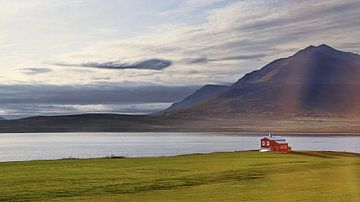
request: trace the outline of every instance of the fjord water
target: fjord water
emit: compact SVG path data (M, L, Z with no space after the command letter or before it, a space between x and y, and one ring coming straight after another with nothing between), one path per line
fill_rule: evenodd
M35 160L70 158L93 158L111 156L111 155L129 157L146 157L169 156L185 154L234 151L255 150L259 148L259 141L262 135L241 135L225 133L24 133L20 134L2 133L0 136L0 162L12 161ZM355 152L360 153L360 136L323 136L284 136L294 150L321 150L340 151Z

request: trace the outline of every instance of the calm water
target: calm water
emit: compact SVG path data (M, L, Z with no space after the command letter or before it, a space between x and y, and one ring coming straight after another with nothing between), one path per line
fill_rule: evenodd
M56 159L72 157L77 158L91 158L115 155L120 156L135 157L169 156L182 154L201 153L206 153L220 151L231 151L254 150L259 148L259 140L262 135L254 136L241 136L219 133L50 133L34 134L28 133L26 134L0 134L0 161L13 161L43 159ZM326 150L356 152L360 154L360 136L335 136L325 137L313 136L309 137L301 136L292 136L288 137L284 136L292 147L296 150Z

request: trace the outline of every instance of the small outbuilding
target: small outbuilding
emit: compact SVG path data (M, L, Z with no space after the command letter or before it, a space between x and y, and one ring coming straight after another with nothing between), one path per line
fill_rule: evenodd
M288 144L283 137L279 136L272 136L270 133L269 136L262 137L260 142L261 146L260 152L265 152L269 151L283 153L289 153L287 152L291 151L291 147Z

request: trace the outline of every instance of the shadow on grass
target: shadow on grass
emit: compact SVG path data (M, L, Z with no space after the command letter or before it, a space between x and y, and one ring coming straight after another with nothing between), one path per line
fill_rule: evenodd
M337 156L346 157L360 157L360 154L358 153L345 152L327 151L292 151L290 152L291 154L302 155L315 157L328 158L336 158Z
M34 201L48 199L63 199L71 197L92 196L100 195L104 196L107 195L130 194L135 194L145 192L161 190L168 190L177 189L183 187L189 187L219 183L228 182L242 183L264 178L265 176L263 172L254 169L252 170L236 170L217 173L212 173L171 178L162 178L149 181L141 181L133 183L116 183L99 186L78 187L76 190L66 189L55 189L44 191L46 190L35 190L31 193L29 192L25 193L25 192L15 196L11 193L6 194L2 193L0 197L0 201Z

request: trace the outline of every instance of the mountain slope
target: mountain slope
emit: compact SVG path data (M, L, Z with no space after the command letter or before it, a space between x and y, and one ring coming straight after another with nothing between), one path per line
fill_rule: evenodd
M7 120L5 118L1 117L0 116L0 121Z
M359 83L358 77L360 73L360 56L356 54L340 51L324 44L317 47L313 46L310 46L298 52L293 56L276 60L267 65L261 69L247 74L233 85L237 86L243 83L263 83L267 82L288 83L352 83Z
M171 112L180 111L184 109L188 108L203 101L207 99L213 98L219 95L227 89L229 88L228 86L218 85L206 85L201 88L183 100L177 103L175 103L167 109L164 111L169 112Z
M360 109L360 66L360 56L356 54L339 51L326 45L321 45L317 47L311 46L306 48L289 57L276 60L270 63L261 69L247 74L218 96L210 98L194 104L172 115L201 116L217 116L250 115L276 115L280 116L303 115L307 116L328 115L337 114L358 116Z

